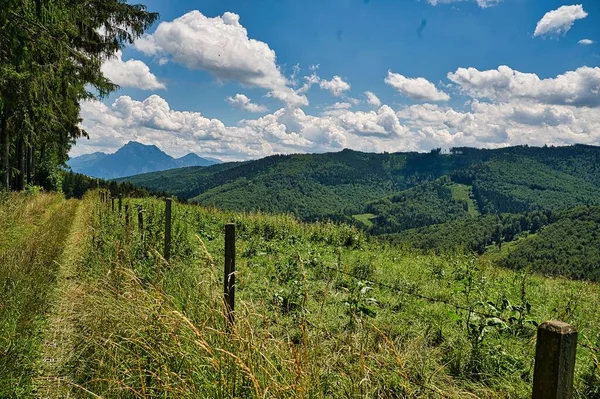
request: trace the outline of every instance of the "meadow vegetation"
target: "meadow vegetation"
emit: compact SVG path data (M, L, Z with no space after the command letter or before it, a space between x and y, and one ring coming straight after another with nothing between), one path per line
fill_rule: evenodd
M194 205L173 204L173 256L170 263L162 258L164 202L153 198L125 200L131 213L128 226L124 217L98 201L98 192L91 192L83 201L89 211L90 234L82 241L83 255L75 265L73 277L77 283L71 326L68 355L54 372L53 381L75 397L99 396L106 397L384 397L482 398L529 397L532 380L536 324L549 319L559 319L576 325L580 332L575 380L576 398L598 398L599 371L597 360L600 326L599 301L600 287L594 283L537 275L526 269L518 271L498 267L485 260L458 251L433 255L373 240L355 227L328 223L303 223L291 216L228 212ZM237 229L236 324L227 334L222 300L224 223L235 222ZM143 205L144 231L137 229L136 205Z

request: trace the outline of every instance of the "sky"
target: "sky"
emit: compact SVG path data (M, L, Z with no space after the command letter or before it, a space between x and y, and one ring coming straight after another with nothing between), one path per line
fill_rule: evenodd
M99 151L112 153L130 140L153 144L177 158L191 152L225 161L254 159L274 154L333 152L347 148L370 152L425 151L462 146L493 148L514 145L564 145L576 143L600 145L600 0L589 0L572 3L561 0L142 0L149 10L159 12L161 18L137 41L103 63L102 72L121 88L101 101L82 102L82 126L91 136L78 142L71 151L72 156Z

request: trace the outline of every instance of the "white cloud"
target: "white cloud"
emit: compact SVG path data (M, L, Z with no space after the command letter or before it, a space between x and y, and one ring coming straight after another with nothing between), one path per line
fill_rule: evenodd
M323 114L324 115L338 115L352 108L353 104L352 104L348 102L337 102L333 104L325 107Z
M351 86L348 82L345 81L340 77L336 75L329 81L325 80L321 80L319 84L321 89L329 90L333 96L337 97L341 97L346 91L350 90Z
M162 22L153 34L146 35L135 42L136 48L148 55L159 55L170 59L191 69L204 70L209 72L219 79L225 81L237 81L243 85L264 88L270 91L270 95L291 106L309 105L306 97L297 93L287 85L291 83L284 77L276 63L276 54L266 43L249 38L247 30L240 24L239 15L228 12L219 17L210 18L197 11L192 11L170 22Z
M368 112L351 110L348 103L339 103L319 116L312 116L297 108L283 108L256 119L246 119L233 126L228 126L219 120L208 118L200 113L172 110L167 102L155 94L142 101L136 101L126 96L120 97L110 106L95 101L82 103L82 125L90 134L90 140L82 140L74 148L72 155L98 151L114 151L131 139L156 145L175 156L180 156L190 151L227 160L257 158L279 153L338 151L345 147L363 151L425 151L436 147L470 146L492 148L510 145L528 144L533 145L600 144L600 114L597 109L566 104L543 104L531 98L510 98L508 102L491 103L472 100L467 110L461 110L429 103L407 106L396 112L387 104Z
M437 89L435 85L426 79L421 77L415 78L408 78L400 74L388 71L388 75L385 79L385 83L396 89L399 93L414 100L421 101L446 101L450 99L449 95L442 91Z
M311 75L303 77L305 82L303 86L299 88L296 92L301 94L307 92L311 89L313 85L317 84L320 82L320 78L314 71Z
M474 68L459 68L456 72L448 74L448 78L458 86L462 92L474 98L485 98L497 101L507 101L515 99L528 99L547 104L557 104L596 107L600 107L600 67L581 67L574 71L569 71L554 78L541 79L535 74L516 71L507 66L501 66L496 70L480 71Z
M476 0L477 5L482 8L486 8L497 5L498 4L504 0ZM447 4L465 1L466 0L427 0L428 3L434 6L438 5L439 4Z
M119 86L147 90L166 89L165 85L158 81L157 77L151 72L149 67L143 62L139 60L134 60L122 61L122 52L118 51L113 58L106 60L102 65L101 70L104 76Z
M268 110L266 106L253 103L251 101L248 97L243 94L238 93L233 97L229 97L225 100L235 107L249 112L260 113L265 112Z
M584 10L581 4L577 5L564 5L555 10L547 12L537 24L534 34L534 37L548 35L555 35L566 34L571 28L576 20L586 18L588 14Z
M379 98L372 92L371 91L367 91L363 93L367 98L367 103L373 106L379 107L380 105L381 107L381 102Z
M468 111L463 112L447 107L441 107L431 104L413 105L400 110L397 114L401 122L412 130L422 133L421 147L427 147L427 142L430 148L437 146L470 146L494 148L510 145L520 145L524 144L535 145L566 145L575 143L596 144L600 143L600 115L591 108L560 105L547 105L528 100L521 100L511 103L494 104L481 102L474 100Z
M334 104L330 105L325 108L327 110L343 110L350 109L352 106L352 104L345 102L337 102Z
M579 41L578 40L578 44L585 45L591 45L595 42L593 40L587 39L583 39Z

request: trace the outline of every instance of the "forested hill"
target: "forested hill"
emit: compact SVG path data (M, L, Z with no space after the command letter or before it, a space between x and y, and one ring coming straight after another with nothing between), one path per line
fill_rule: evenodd
M492 150L454 147L449 155L436 151L425 153L392 153L374 154L345 150L337 153L273 156L253 161L217 165L205 168L185 168L130 177L127 181L149 189L169 192L181 198L232 210L260 210L272 212L291 212L304 219L328 217L348 218L354 215L367 215L382 232L400 231L403 227L393 227L395 215L402 218L415 216L404 211L412 206L429 202L431 206L423 208L422 221L407 227L415 227L483 213L534 211L538 209L558 209L600 203L600 147L577 145L565 147L512 147ZM422 187L411 193L403 191L428 183L447 175L446 188ZM392 209L399 199L403 199L402 213ZM428 208L438 216L427 215Z

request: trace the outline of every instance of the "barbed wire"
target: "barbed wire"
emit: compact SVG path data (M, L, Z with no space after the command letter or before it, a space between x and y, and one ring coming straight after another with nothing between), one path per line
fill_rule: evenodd
M326 265L321 265L322 268L351 278L357 281L362 281L378 287L387 289L397 293L413 297L414 298L432 303L444 304L457 310L467 312L488 319L496 319L502 321L503 323L510 324L510 321L497 314L479 311L473 307L469 307L458 304L448 299L430 296L416 292L415 289L404 289L397 286L373 280L368 280L362 279L351 273ZM172 217L174 220L183 224L193 230L199 228L183 216L187 213L177 212L174 209Z

